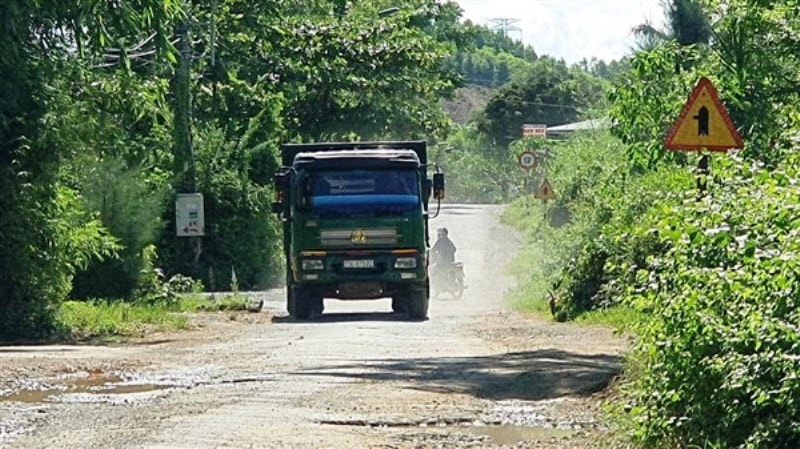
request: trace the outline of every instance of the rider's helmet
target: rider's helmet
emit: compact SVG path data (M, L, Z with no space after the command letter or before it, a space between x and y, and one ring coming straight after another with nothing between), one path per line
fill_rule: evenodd
M447 228L443 227L442 227L437 230L437 237L440 238L445 237L448 235L448 231Z

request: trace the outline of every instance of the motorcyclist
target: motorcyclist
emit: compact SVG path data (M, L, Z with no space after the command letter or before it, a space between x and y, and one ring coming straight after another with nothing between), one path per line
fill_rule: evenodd
M453 242L449 239L447 228L443 227L437 230L437 240L431 250L432 255L431 257L434 265L439 265L443 268L449 268L455 261L455 256L456 248Z

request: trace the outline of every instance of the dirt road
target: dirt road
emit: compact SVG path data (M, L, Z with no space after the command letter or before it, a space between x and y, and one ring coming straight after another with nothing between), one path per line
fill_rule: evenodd
M430 320L418 323L390 313L390 300L348 302L327 300L325 315L313 322L294 322L285 316L282 290L259 293L265 304L261 313L215 313L195 316L198 329L178 334L158 335L126 345L0 347L0 447L27 448L338 448L591 447L602 435L603 427L598 410L598 396L619 370L625 343L605 328L557 324L513 313L504 308L503 294L514 282L502 269L522 244L516 234L499 224L497 207L450 205L431 227L447 226L459 250L456 258L464 262L468 288L461 299L432 298Z

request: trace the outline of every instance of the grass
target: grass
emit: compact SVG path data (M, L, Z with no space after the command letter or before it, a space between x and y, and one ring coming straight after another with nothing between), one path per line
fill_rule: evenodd
M250 309L251 300L249 296L241 294L235 293L231 295L212 295L205 297L197 295L186 297L181 299L179 307L182 311L193 312L226 311L244 311Z
M644 318L641 313L625 306L616 306L608 308L590 311L580 315L576 318L575 322L579 324L598 325L610 326L620 331L627 331L631 329L633 324L639 322Z
M190 318L179 312L200 312L248 310L250 303L249 297L245 295L236 294L232 295L203 297L198 295L183 296L176 304L147 304L132 302L99 300L85 301L67 301L61 304L58 313L58 320L72 338L80 340L93 339L103 340L134 337L140 337L152 332L185 330L191 327Z
M187 317L173 313L164 306L156 305L146 305L117 301L94 300L85 302L71 301L64 302L61 306L58 314L59 320L69 331L73 338L80 339L141 336L153 331L185 329L189 327L189 321Z

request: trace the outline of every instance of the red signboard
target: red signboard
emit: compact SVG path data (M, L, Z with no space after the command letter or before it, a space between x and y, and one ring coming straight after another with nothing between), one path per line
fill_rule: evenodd
M522 137L546 137L546 132L547 126L543 124L524 124L522 127Z

